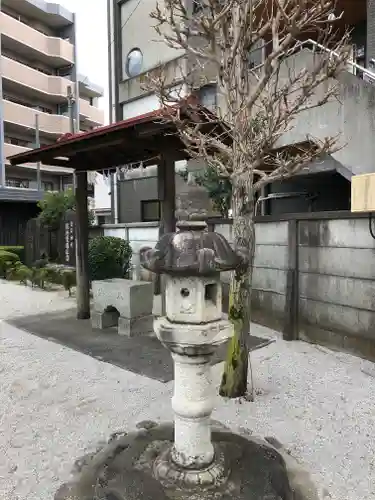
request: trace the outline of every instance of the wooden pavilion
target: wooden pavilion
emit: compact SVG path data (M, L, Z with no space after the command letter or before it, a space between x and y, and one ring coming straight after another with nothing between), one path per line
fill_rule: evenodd
M161 203L161 232L172 232L175 228L175 161L188 158L184 146L177 134L173 121L166 119L160 110L152 112L84 133L68 134L53 144L9 157L11 165L40 162L45 165L72 168L75 172L76 214L77 218L76 231L77 257L77 319L86 319L90 317L89 279L88 266L88 192L87 171L115 171L117 167L133 163L158 164L159 199ZM192 120L192 114L188 112L188 119ZM177 112L184 113L180 106ZM201 113L199 120L204 120Z

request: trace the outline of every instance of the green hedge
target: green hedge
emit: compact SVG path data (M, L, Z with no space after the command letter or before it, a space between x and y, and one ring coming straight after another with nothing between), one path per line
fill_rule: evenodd
M6 251L17 255L18 256L18 260L23 263L24 261L25 255L25 251L24 246L0 246L0 252L2 251Z
M90 280L101 280L115 278L121 278L126 276L129 270L132 253L132 249L128 242L120 238L108 236L100 236L89 241L89 264Z
M0 250L0 277L4 278L5 277L10 266L14 264L19 261L19 257L15 254L4 250Z
M68 291L70 297L72 288L76 285L76 273L75 269L65 268L64 266L48 267L33 267L29 268L18 260L18 256L4 251L0 251L0 277L2 277L12 281L18 281L26 286L30 283L33 288L37 287L45 289L47 284L53 284L62 285L66 291Z

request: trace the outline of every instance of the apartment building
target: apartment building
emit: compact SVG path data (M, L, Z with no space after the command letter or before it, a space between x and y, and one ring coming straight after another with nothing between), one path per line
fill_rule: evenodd
M98 108L98 101L104 90L93 83L86 77L77 73L75 42L75 34L76 28L74 15L60 5L42 0L1 0L0 24L1 44L0 78L2 85L0 122L2 133L0 139L1 164L0 201L25 201L34 202L41 198L45 190L60 190L72 185L72 173L69 169L40 166L40 179L37 174L37 165L31 164L14 167L9 165L7 157L37 146L47 145L54 142L62 135L71 131L68 95L70 88L73 95L79 94L79 98L71 107L76 130L86 131L102 125L104 121L104 112Z
M298 143L309 135L322 139L328 135L342 134L343 149L308 169L308 174L283 183L272 185L265 194L270 199L262 205L264 214L349 209L350 205L350 181L352 175L375 171L375 144L373 140L373 119L375 95L375 0L338 0L336 8L338 29L350 28L353 60L337 81L341 96L340 101L303 115L293 130L284 139L283 145ZM159 108L157 97L145 91L143 87L144 74L157 68L162 63L166 65L167 79L178 74L178 69L185 54L181 51L170 49L157 38L150 15L157 1L141 2L134 0L108 0L108 25L109 39L113 41L110 47L110 113L113 121L129 118ZM128 207L130 188L124 187L133 179L125 179L112 189L112 212L118 213L118 222L131 222L130 217L135 218L135 213L130 214ZM197 90L203 104L213 109L220 104L220 97L215 83L216 75L208 75L209 84ZM329 47L318 48L313 40L302 45L300 51L294 57L296 66L305 67L315 51L324 50L329 51ZM132 207L144 204L144 197L151 199L157 197L156 187L150 179L148 188L143 187L136 196L134 188L131 200ZM176 194L176 205L181 204L181 199L192 196L185 183ZM258 50L253 61L255 67L262 61L263 51ZM298 194L302 196L284 196L285 193ZM115 203L113 191L119 194ZM188 170L193 165L189 161Z

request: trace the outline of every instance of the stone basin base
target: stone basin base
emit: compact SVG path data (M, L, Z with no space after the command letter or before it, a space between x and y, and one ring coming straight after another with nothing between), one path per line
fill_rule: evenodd
M212 436L220 472L214 479L198 485L199 471L193 480L186 480L183 475L176 476L175 467L171 467L172 473L168 475L168 452L173 442L173 424L157 425L148 421L140 431L113 436L108 444L95 453L78 460L72 481L62 486L55 495L55 500L225 500L323 500L324 496L319 494L309 475L290 457L276 440L271 438L267 441L254 438L246 434L240 435L231 432L220 424L213 424ZM160 476L160 460L164 460L165 472L160 481L155 478L155 464L159 464L159 478ZM194 477L194 472L190 471L189 478Z

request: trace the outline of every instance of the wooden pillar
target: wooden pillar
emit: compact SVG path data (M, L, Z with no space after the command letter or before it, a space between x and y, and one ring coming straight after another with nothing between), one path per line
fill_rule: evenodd
M163 234L175 231L175 179L175 162L172 156L166 155L162 155L158 165L158 197L161 207L161 216L159 232L159 239ZM162 298L162 315L165 316L165 292L162 278L155 283L155 294L161 294Z
M175 231L175 162L173 158L166 155L163 155L158 164L158 189L159 199L161 202L161 223L160 228L162 234Z
M90 319L90 299L89 280L88 257L88 193L87 172L76 172L76 185L75 189L76 203L76 274L77 286L76 290L77 310L77 319Z

